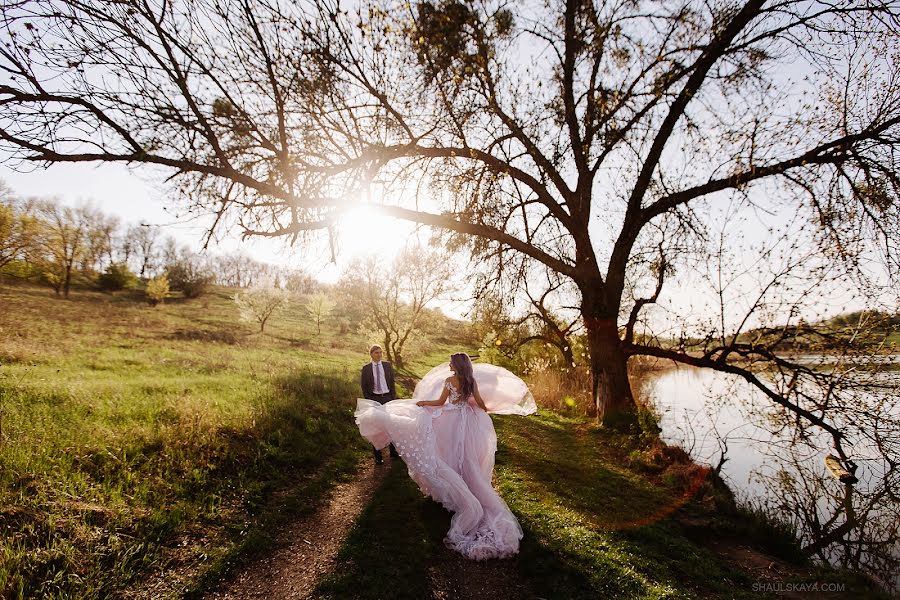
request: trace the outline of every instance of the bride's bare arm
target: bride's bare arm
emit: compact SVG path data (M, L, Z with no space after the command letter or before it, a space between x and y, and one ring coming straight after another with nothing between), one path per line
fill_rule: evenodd
M442 392L440 397L438 400L426 401L422 400L417 402L417 406L439 406L445 403L449 395L449 391L445 384Z
M481 396L478 388L477 383L475 383L474 390L474 395L476 402L481 409L487 412L486 406Z

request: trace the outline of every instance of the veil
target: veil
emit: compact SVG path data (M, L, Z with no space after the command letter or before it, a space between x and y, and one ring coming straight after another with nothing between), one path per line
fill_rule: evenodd
M505 368L485 363L473 363L473 370L475 381L489 413L500 414L530 415L537 411L537 407L534 398L524 381ZM429 371L416 385L413 395L413 400L434 400L440 397L445 380L452 375L448 364L444 363Z

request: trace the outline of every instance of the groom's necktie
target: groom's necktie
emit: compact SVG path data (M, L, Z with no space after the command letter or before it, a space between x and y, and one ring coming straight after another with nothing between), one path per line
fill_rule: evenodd
M387 386L383 384L384 380L383 375L383 368L381 362L374 364L375 376L375 390L384 390Z

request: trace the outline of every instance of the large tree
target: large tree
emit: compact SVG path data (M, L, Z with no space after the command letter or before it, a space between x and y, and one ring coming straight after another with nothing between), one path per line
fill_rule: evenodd
M0 138L3 150L20 160L42 164L98 161L151 165L168 173L192 211L215 214L217 225L235 223L248 235L295 237L333 229L343 213L374 197L383 213L450 232L449 244L468 244L476 255L499 265L517 255L543 264L574 284L587 337L598 412L607 424L633 423L634 400L625 369L630 355L650 354L735 373L759 386L775 403L828 430L841 456L841 432L789 390L777 389L731 358L764 358L787 370L794 368L766 347L745 343L736 335L698 354L636 341L634 330L643 310L657 300L667 271L658 261L636 261L671 222L696 229L697 208L764 189L818 222L821 241L838 261L858 234L878 242L893 269L898 219L897 153L900 111L896 4L874 0L558 1L530 3L448 0L355 3L207 0L87 2L7 2L1 11L8 44L0 48ZM651 280L647 294L633 294L642 278Z

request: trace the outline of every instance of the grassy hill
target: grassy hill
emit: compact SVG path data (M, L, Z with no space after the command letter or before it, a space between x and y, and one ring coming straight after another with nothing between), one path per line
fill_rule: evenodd
M351 471L366 447L353 425L351 413L358 393L358 367L367 359L365 341L325 326L320 338L299 305L271 323L263 335L253 325L239 323L229 290L217 289L205 297L151 308L136 297L80 291L67 301L55 298L45 287L0 287L0 399L2 403L2 442L0 468L0 596L101 597L152 572L187 563L200 572L241 544L261 506L274 491L290 485L297 497L284 501L311 508L326 487ZM451 348L434 346L435 355L420 356L420 366L443 360Z
M149 308L135 296L76 291L70 300L57 300L45 287L0 287L0 597L85 598L126 597L164 578L173 597L204 588L235 558L252 554L269 543L272 525L315 509L327 489L353 473L357 462L371 457L352 420L359 366L366 360L366 341L329 323L320 336L299 306L271 322L264 335L239 322L229 290L215 289L205 297ZM611 437L585 421L543 412L533 418L495 418L499 436L497 484L526 529L526 539L516 568L534 597L637 598L766 597L752 587L759 580L728 552L710 545L710 537L741 539L762 557L774 552L790 559L796 554L785 534L735 511L709 474L653 441ZM346 540L339 567L322 581L317 592L320 597L418 598L428 594L428 560L437 553L448 514L423 498L396 465ZM869 583L787 560L782 579L841 581L854 597L877 596ZM427 346L410 365L410 373L420 375L464 342L445 339ZM390 552L391 569L381 570L375 552Z
M842 348L853 347L862 350L890 354L900 352L900 313L892 313L880 311L856 311L842 314L813 323L808 324L803 321L785 330L750 330L739 336L739 341L746 343L772 343L777 340L785 340L775 346L779 351L800 353L811 352L829 353Z

